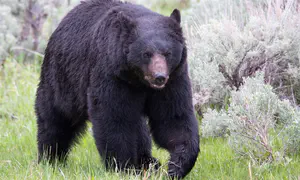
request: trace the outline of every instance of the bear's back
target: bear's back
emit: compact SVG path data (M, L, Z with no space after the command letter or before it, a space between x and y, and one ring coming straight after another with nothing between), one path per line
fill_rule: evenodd
M72 57L83 60L88 56L87 52L94 37L94 32L97 27L96 26L107 21L112 20L107 16L107 12L113 8L117 10L122 12L133 19L138 19L147 16L151 19L151 17L163 17L159 14L151 11L147 9L142 6L129 3L124 3L119 1L107 0L89 0L83 2L70 11L63 19L58 26L51 36L49 40L48 45L45 52L46 56L45 61L47 61L47 56L56 56L55 61L63 61L63 62L71 60L74 61Z

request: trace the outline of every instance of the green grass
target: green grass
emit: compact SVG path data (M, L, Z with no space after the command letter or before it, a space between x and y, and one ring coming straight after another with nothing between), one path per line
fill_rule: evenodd
M7 60L4 67L0 71L0 179L72 179L167 179L166 174L167 169L166 166L168 155L166 151L153 147L153 155L161 160L164 165L159 174L153 175L149 178L132 174L128 174L105 171L95 146L90 131L83 137L78 145L74 147L65 166L58 164L53 167L47 164L37 164L36 129L36 120L33 107L35 95L39 74L39 66L35 64L27 65L15 62L14 60ZM201 139L201 151L196 164L192 171L185 179L220 179L224 180L241 179L250 179L250 175L255 179L300 179L300 157L291 157L291 162L287 164L281 164L252 165L247 158L239 159L228 144L226 139L214 138L216 139Z

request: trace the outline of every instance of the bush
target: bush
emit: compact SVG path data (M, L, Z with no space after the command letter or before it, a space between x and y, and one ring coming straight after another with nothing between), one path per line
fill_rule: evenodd
M272 85L280 97L288 99L295 104L300 104L300 77L298 72L300 71L300 26L299 2L295 0L283 1L259 1L237 0L227 0L223 1L217 0L205 0L201 2L191 10L192 18L188 18L188 27L187 34L190 53L189 61L191 77L193 81L193 89L196 94L203 94L202 91L209 92L209 97L206 104L224 103L224 97L228 94L229 90L238 90L243 82L243 77L248 77L253 75L257 71L262 69L265 73L265 81Z
M299 139L300 133L300 115L298 112L298 119L287 126L284 132L285 138L285 150L286 154L299 154L300 150L300 137Z
M0 54L0 64L1 64L5 57L8 56L8 52L12 45L16 43L17 42L17 38L16 37L19 33L18 29L18 25L16 19L13 17L12 12L12 8L8 6L0 4L0 9ZM2 3L1 0L0 1L0 3Z
M256 160L273 160L276 149L274 143L276 139L276 135L274 135L276 122L274 117L278 109L279 100L276 94L272 90L272 86L264 84L263 76L261 74L255 78L247 78L244 85L241 87L240 91L232 92L232 98L230 107L228 110L228 115L230 118L228 125L230 132L229 142L236 152L243 155L247 155Z
M246 78L239 91L233 91L229 107L227 112L222 111L217 113L215 110L209 110L207 114L206 112L202 121L202 132L205 137L212 136L216 136L229 134L229 142L231 146L239 155L248 156L253 160L263 162L268 161L281 160L285 155L293 153L299 153L300 143L299 139L300 133L299 121L300 119L300 112L293 107L291 105L287 100L283 101L275 94L271 85L264 83L264 73L258 73L254 78Z
M38 55L42 56L48 40L51 34L57 26L60 20L68 11L72 7L80 1L78 0L72 0L70 4L67 3L71 1L66 1L62 2L58 0L52 0L48 1L44 0L0 0L0 42L1 40L0 49L0 63L8 56L12 54L17 55L21 53Z
M208 109L206 113L203 116L201 127L203 137L224 137L228 135L229 135L228 124L229 126L228 122L230 121L230 117L228 117L227 113L226 113L222 110L223 111L219 112L216 110Z

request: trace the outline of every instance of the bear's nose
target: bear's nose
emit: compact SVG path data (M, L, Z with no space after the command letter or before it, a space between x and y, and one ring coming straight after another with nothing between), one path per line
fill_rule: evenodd
M159 73L157 74L155 74L155 84L159 86L163 85L164 84L165 84L167 78L166 75Z

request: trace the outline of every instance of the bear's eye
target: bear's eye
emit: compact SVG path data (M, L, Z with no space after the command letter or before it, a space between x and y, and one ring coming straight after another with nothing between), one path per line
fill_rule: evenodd
M168 51L168 52L163 53L163 54L167 59L167 57L171 56L171 52Z
M152 57L152 53L148 52L144 52L146 53L143 53L143 57L146 58L151 58Z

